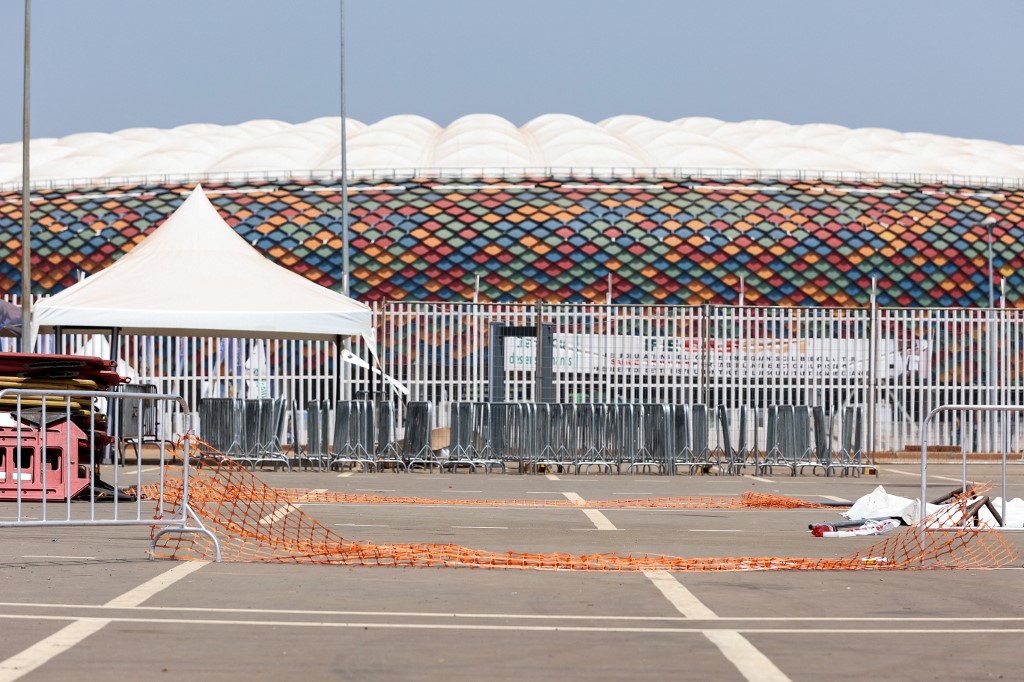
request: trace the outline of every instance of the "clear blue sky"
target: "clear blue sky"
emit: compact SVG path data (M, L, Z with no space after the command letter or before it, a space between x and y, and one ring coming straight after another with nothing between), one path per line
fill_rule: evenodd
M345 0L348 116L369 123L394 114L419 114L445 125L468 113L494 113L520 124L544 113L569 113L594 122L618 114L640 114L663 120L704 115L730 121L762 119L927 132L1024 144L1024 39L1024 1L879 0L705 1L669 0ZM268 117L295 123L340 113L338 0L34 0L32 4L32 138L204 122L227 124ZM0 0L0 143L21 140L23 0Z

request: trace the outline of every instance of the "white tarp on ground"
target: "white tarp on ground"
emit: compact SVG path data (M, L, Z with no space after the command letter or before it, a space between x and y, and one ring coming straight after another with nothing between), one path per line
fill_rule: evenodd
M849 510L843 512L843 516L851 520L891 518L898 518L908 525L918 522L920 504L919 500L906 498L887 493L882 486L878 486L870 493L856 500ZM926 507L926 515L935 515L930 525L936 527L949 527L963 522L960 506L955 504L936 505L929 503ZM1024 499L1014 498L1007 502L1003 527L1020 528L1024 527ZM997 525L995 518L984 506L978 511L979 519L992 525ZM990 500L993 507L1002 514L1002 497ZM983 499L975 496L969 503Z
M317 284L270 261L238 235L219 215L199 186L178 209L137 246L110 267L35 305L32 317L33 334L58 327L75 328L120 328L122 333L145 335L333 339L337 336L362 336L375 352L371 310L366 305Z
M991 500L992 505L1003 517L1003 527L1010 528L1024 528L1024 499L1018 498L1012 498L1006 502L1005 515L1003 508L1003 497L998 497ZM984 521L993 525L997 524L995 518L987 508L983 507L979 512L979 518Z
M899 518L909 525L917 522L919 518L920 505L919 500L906 498L889 494L885 491L883 486L879 485L872 492L857 499L851 507L841 515L848 519L853 520L887 518ZM933 511L933 505L929 505L929 512Z

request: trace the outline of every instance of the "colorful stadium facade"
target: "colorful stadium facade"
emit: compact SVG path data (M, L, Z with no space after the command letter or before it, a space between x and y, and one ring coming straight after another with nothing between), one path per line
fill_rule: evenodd
M809 158L783 157L801 167L788 171L762 167L794 144L776 131L777 145L765 144L766 134L729 137L731 146L698 145L692 125L675 138L615 119L600 124L618 137L574 140L572 125L555 136L552 121L511 131L484 116L485 125L467 126L465 118L446 129L400 122L407 134L399 145L373 126L355 126L349 199L351 294L362 300L462 300L694 304L747 303L769 305L866 306L874 279L881 306L987 306L990 262L998 285L1004 279L1008 306L1024 307L1024 191L1015 177L1024 177L1024 153L1017 147L926 136L919 147L936 151L934 139L945 140L962 166L936 165L924 157L881 153L907 148L908 135L888 146L876 147L877 168L850 167L849 158L871 164L855 132L826 125L825 143L803 147ZM118 260L175 209L200 179L210 198L238 233L270 258L329 288L340 289L342 276L342 204L337 172L330 172L332 128L321 123L321 139L287 128L293 143L276 128L257 145L233 128L202 127L203 136L233 142L231 155L220 150L217 163L174 165L196 144L169 137L184 150L178 156L139 150L139 131L61 156L51 144L45 178L33 185L32 291L54 293ZM18 178L8 175L0 195L0 294L20 291L21 196ZM268 157L267 150L306 150L301 158ZM734 161L736 168L707 171L713 159ZM822 156L833 147L858 151L844 158ZM0 144L0 171L16 146ZM679 149L684 158L657 157L662 149ZM135 157L123 151L124 137L135 141ZM122 165L107 165L106 147ZM808 137L809 126L786 126ZM299 171L272 171L287 162ZM692 157L693 148L706 150L706 158ZM813 171L813 164L828 164L829 171ZM82 158L104 160L92 168Z

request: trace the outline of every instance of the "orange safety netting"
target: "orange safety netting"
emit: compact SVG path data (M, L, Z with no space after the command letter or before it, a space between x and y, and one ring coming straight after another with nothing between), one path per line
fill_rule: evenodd
M846 570L877 569L991 568L1017 561L1018 553L1006 543L1002 533L978 528L935 530L918 527L908 528L853 554L834 558L740 557L691 558L649 554L604 553L585 555L555 553L495 552L445 544L382 544L344 539L294 506L307 502L351 500L308 491L276 490L236 464L225 462L190 472L189 507L219 539L223 560L352 565L427 567L433 566L598 571ZM155 551L157 557L183 559L213 559L216 551L211 540L204 535L167 533L160 537ZM168 469L164 515L172 514L180 500L181 481ZM733 498L667 498L671 499L728 500ZM958 500L966 511L967 497ZM591 502L588 507L611 505ZM568 501L560 506L581 506Z
M254 501L252 496L262 499L271 494L275 503L307 504L326 503L383 505L430 505L455 506L566 508L622 509L711 509L734 510L747 509L755 510L777 509L834 509L843 505L819 503L786 496L764 493L744 492L739 497L717 496L656 497L602 500L546 500L444 499L397 496L290 488L270 488L255 490L248 488L223 488L211 489L204 486L201 491L206 501L213 501L217 496L229 501ZM157 497L158 489L154 483L141 489L142 497L151 499ZM194 487L190 492L190 497L195 498L196 492Z

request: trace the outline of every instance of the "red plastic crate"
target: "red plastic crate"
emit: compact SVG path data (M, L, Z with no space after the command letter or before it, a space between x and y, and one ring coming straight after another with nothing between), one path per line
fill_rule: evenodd
M79 451L88 452L88 443L84 432L73 423L63 421L50 425L44 432L36 427L24 425L19 429L13 426L0 427L0 500L18 500L20 478L20 492L22 501L43 501L43 468L46 467L46 501L63 501L82 492L90 483L89 467L79 462ZM70 456L70 477L66 466ZM68 438L70 428L70 451ZM19 434L21 447L19 452Z

